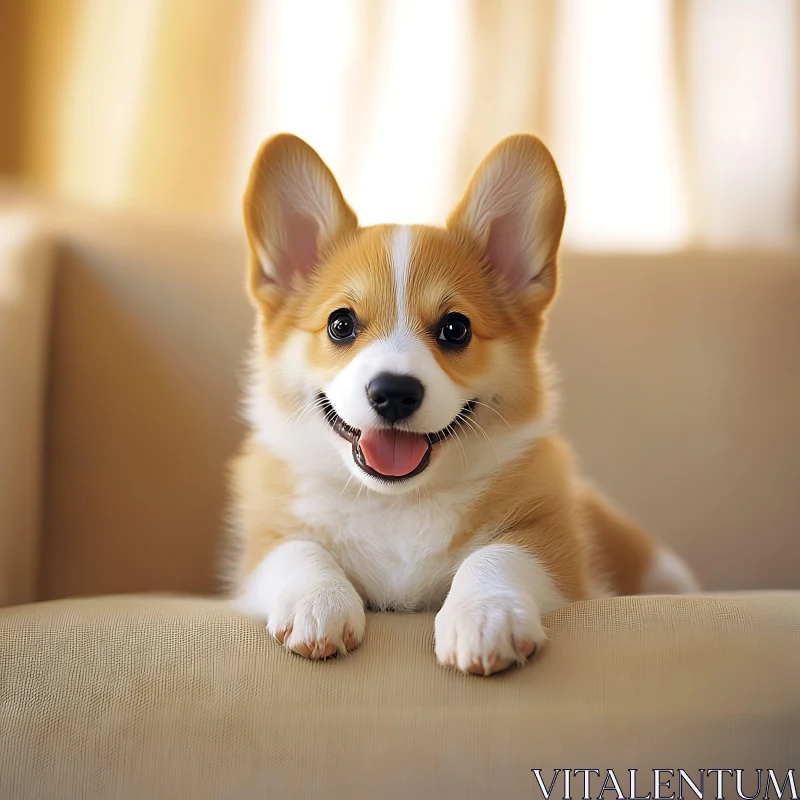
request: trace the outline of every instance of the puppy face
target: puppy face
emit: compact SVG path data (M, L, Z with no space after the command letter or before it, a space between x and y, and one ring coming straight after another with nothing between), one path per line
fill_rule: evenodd
M250 291L259 309L261 381L255 390L286 413L287 424L302 427L303 440L318 463L337 452L352 477L383 493L402 493L440 478L452 479L492 448L492 435L499 427L511 431L542 415L545 397L535 353L542 327L541 314L556 290L556 255L564 214L560 180L547 150L533 137L517 137L500 144L482 165L445 229L422 226L382 226L360 229L328 169L308 146L294 137L280 136L267 142L256 159L244 205L251 250Z

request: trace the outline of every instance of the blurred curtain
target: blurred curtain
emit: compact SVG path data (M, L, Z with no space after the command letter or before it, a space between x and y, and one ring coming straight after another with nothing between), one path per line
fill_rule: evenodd
M82 201L236 227L247 168L259 142L269 134L288 129L308 139L331 166L363 221L441 221L481 157L504 135L523 130L537 133L550 145L562 169L569 206L567 240L573 247L597 249L778 245L797 240L800 127L798 50L800 8L795 0L425 0L1 0L0 49L3 70L0 167L55 192Z

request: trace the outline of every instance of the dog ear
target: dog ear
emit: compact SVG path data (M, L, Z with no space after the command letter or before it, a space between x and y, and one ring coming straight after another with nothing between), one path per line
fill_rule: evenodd
M297 279L307 276L318 262L323 249L338 236L357 227L356 215L345 201L333 175L317 153L306 142L291 134L278 134L263 143L254 161L244 199L244 218L251 251L250 289L254 296L266 299L264 295L289 290Z
M475 172L462 199L447 220L447 228L464 232L479 241L489 268L497 273L511 290L523 290L539 303L546 305L554 296L557 280L557 255L565 218L565 203L562 183L553 158L543 143L532 135L515 135L502 140L486 157Z

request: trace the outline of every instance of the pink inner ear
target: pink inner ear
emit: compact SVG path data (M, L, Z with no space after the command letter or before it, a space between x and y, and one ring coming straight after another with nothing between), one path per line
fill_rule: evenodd
M512 288L517 289L521 288L529 282L530 277L521 257L521 232L517 221L513 213L508 213L492 221L485 249L487 257L491 265L498 273L502 275Z
M280 283L286 286L290 285L294 275L306 276L316 263L318 256L317 240L319 233L318 223L311 218L294 212L286 215L284 220L283 247L278 257L278 262L275 266Z

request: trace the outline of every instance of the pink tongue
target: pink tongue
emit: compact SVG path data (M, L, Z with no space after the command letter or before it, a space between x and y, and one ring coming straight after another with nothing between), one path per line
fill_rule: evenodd
M428 443L423 435L387 429L364 429L358 441L368 466L380 474L390 476L404 476L414 471L420 464L428 449Z

